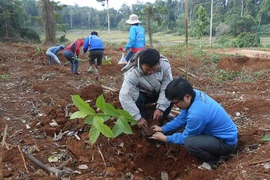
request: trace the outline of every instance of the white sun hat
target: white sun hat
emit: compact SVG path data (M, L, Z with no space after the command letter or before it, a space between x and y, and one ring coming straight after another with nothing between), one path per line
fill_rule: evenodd
M141 23L142 22L138 20L138 16L136 14L132 14L128 17L130 18L126 21L126 23L131 24Z

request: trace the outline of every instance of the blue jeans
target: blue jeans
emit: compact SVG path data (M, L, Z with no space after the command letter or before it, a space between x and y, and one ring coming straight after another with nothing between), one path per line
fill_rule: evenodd
M52 58L58 63L56 64L61 64L61 63L57 56L52 52L48 50L46 52L47 57L48 55L49 57L49 63L51 66L52 62Z
M125 58L127 62L129 62L134 54L136 53L134 52L129 51Z
M200 160L204 162L206 162L210 164L215 164L220 160L221 156L226 156L233 153L236 147L236 143L235 145L230 145L225 142L223 140L210 135L200 134L202 135L186 137L185 142L185 147L189 152Z
M71 52L67 50L64 51L64 55L70 62L70 68L72 73L78 73L79 61L75 60L75 56L74 53Z

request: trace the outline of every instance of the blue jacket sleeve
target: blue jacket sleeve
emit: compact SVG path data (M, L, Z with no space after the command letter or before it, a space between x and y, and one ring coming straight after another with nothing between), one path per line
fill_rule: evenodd
M203 120L201 115L193 114L192 116L190 115L189 114L186 118L186 125L184 130L183 133L175 133L172 135L167 136L167 142L170 142L176 144L184 144L184 141L186 137L191 136L195 136L201 134L204 129L205 129L206 123L207 122L204 118Z
M167 133L171 131L177 130L178 129L182 127L186 124L185 119L186 113L183 109L180 113L180 115L179 115L169 122L167 123L163 126L162 127L162 132L166 134Z
M125 48L127 50L131 49L130 48L134 47L136 38L136 28L132 26L130 27L129 36L129 40Z
M83 48L83 52L86 53L88 49L89 45L89 37L87 37L84 42Z

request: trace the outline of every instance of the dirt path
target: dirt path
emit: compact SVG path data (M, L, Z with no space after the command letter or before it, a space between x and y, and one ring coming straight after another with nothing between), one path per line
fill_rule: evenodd
M264 50L266 51L256 50L247 49L233 48L227 48L229 49L224 50L226 49L220 49L210 50L210 52L222 53L230 55L237 55L241 56L242 55L253 58L259 58L270 59L270 50L268 49Z

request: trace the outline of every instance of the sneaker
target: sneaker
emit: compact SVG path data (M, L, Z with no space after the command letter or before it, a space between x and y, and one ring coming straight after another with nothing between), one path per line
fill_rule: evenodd
M212 170L213 170L210 164L206 162L205 161L202 165L198 166L198 169L207 170L211 171Z
M76 72L75 71L74 75L80 75L80 73Z
M96 69L91 66L88 70L89 73L96 73Z
M205 162L201 165L197 167L200 169L207 170L211 170L209 171L217 169L222 163L222 160L218 160L220 161L210 162Z

